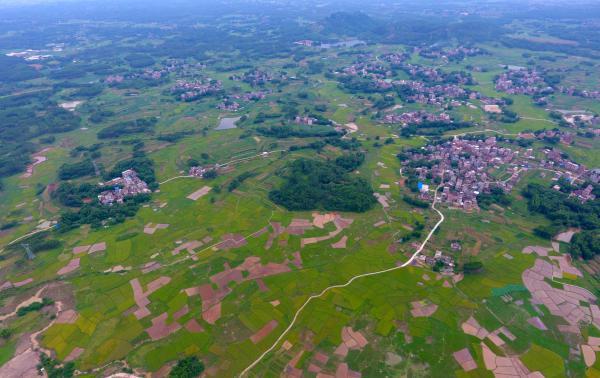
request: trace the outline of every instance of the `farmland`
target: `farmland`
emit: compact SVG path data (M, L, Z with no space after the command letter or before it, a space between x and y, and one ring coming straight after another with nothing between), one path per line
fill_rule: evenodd
M440 16L423 25L420 8L403 13L392 5L388 16L373 4L355 14L350 4L325 5L323 14L306 3L284 8L236 1L236 13L216 0L212 6L187 4L177 11L154 4L151 13L132 4L117 22L96 3L94 15L47 5L70 21L64 24L42 18L30 38L26 28L6 21L20 17L14 7L0 25L0 51L10 70L0 69L0 377L35 375L42 360L49 376L108 376L119 373L166 376L191 364L209 376L295 377L306 376L547 376L592 377L600 374L600 321L597 235L600 223L598 72L598 46L552 33L549 24L565 25L558 8L549 7L553 22L524 11L516 22L507 3L492 17L476 2L464 2L475 17L448 3L442 7L461 22ZM470 40L462 22L471 22L478 36ZM388 17L397 13L406 22L398 23ZM596 20L579 14L581 24ZM408 33L407 24L425 31ZM450 34L438 36L440 25Z

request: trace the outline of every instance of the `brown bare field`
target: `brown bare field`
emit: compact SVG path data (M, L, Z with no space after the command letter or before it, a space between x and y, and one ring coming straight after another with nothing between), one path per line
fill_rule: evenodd
M157 230L161 229L165 229L169 227L171 225L167 224L159 224L153 225L153 223L148 223L148 224L144 226L144 228L143 232L150 235L154 234Z
M147 263L142 267L142 269L141 270L143 274L146 274L155 270L159 269L161 266L160 262L152 261Z
M592 309L593 304L597 300L596 296L586 290L570 285L564 285L562 289L553 287L545 280L551 280L555 277L562 277L562 270L550 263L541 259L536 259L535 264L532 268L525 270L522 275L522 279L526 288L531 292L533 298L537 303L544 304L551 314L565 319L570 325L575 326L582 321L592 322L600 327L600 314L593 314ZM584 306L580 303L588 303Z
M467 347L463 349L453 353L454 358L464 371L470 371L476 369L477 365Z
M171 252L174 256L179 254L181 251L186 250L191 254L195 253L195 251L194 250L204 245L205 244L201 241L193 240L194 241L187 242L182 244L176 248Z
M271 320L271 321L261 328L260 330L250 337L250 339L255 345L267 336L278 326L278 322L275 320Z
M495 376L502 376L537 377L544 377L538 373L529 374L531 373L520 360L518 357L501 357L496 355L483 341L481 344L484 362L486 369L493 371Z
M132 286L134 297L138 309L134 311L134 314L138 320L150 315L150 311L147 309L147 305L151 303L150 302L147 297L154 292L170 282L171 278L169 277L162 276L149 283L146 291L144 291L138 279L136 278L130 281L130 285Z
M84 353L85 349L79 347L75 347L69 354L65 359L65 362L68 362L76 360L78 358Z
M203 186L203 187L197 190L186 197L187 198L193 201L195 201L204 196L210 192L212 188L208 186Z
M529 319L528 318L528 323L535 327L536 328L542 330L546 330L548 329L539 317L533 317Z
M432 315L436 312L438 307L436 304L432 304L425 300L417 301L411 302L411 313L413 317L428 317Z
M101 242L99 243L93 244L90 248L88 252L88 254L91 254L96 252L105 251L106 249L106 244L105 242Z
M345 235L341 237L340 240L332 244L331 245L332 248L337 249L345 249L346 247L347 239L349 239Z
M169 315L166 312L152 319L152 326L146 329L146 331L150 337L154 340L158 340L163 338L179 330L182 327L176 322L167 325L166 321Z
M56 323L59 324L74 324L78 317L78 313L74 310L70 309L64 311L60 313L56 319Z
M191 319L184 325L185 329L192 333L199 333L204 331L204 329L195 319Z
M238 234L226 234L222 236L222 241L216 245L216 248L226 250L237 248L239 248L247 244L246 238L242 235Z
M68 264L57 272L57 275L64 275L69 273L79 268L80 264L80 258L75 258L71 260L70 260Z
M72 251L74 255L75 254L79 254L87 252L90 248L92 246L88 245L83 245L85 246L78 246L74 247Z

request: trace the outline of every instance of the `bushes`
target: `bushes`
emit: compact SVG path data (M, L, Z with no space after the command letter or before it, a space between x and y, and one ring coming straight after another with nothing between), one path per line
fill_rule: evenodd
M64 363L61 367L59 361L47 356L43 352L40 355L40 364L36 365L38 369L41 373L42 369L47 374L48 378L68 378L73 377L75 370L75 366L73 362Z
M473 262L468 262L464 263L462 269L465 275L466 274L473 274L481 272L483 269L483 265L481 262L477 261L471 261Z
M194 356L190 356L180 360L177 363L171 370L169 374L169 378L194 378L199 376L204 370L204 363Z
M353 171L361 165L364 161L365 157L364 153L357 153L345 155L338 157L335 161L335 165L339 166L347 171Z
M535 213L543 214L552 222L555 227L574 227L581 228L585 230L597 230L600 226L600 200L598 199L588 201L584 203L565 194L543 186L539 184L530 184L523 190L523 195L527 198L529 210Z
M240 175L233 180L228 186L228 191L231 192L236 189L247 179L256 175L254 172L245 172Z
M13 57L9 57L2 54L0 57L0 82L15 82L27 80L35 78L39 76L35 69L31 67L25 62L21 58Z
M280 138L298 137L302 138L311 137L329 137L338 136L341 134L333 129L334 128L324 126L302 127L298 127L287 125L283 126L261 127L257 128L257 132L265 136Z
M127 55L124 59L128 62L131 67L136 68L141 68L150 66L154 64L155 63L154 59L150 56L145 54L129 54L131 55Z
M41 302L34 302L28 305L29 306L20 307L17 311L17 316L21 317L24 316L30 312L37 311L41 310L44 307L54 304L54 301L50 298L45 297Z
M471 127L474 125L469 122L455 122L433 121L428 121L418 124L411 124L401 129L400 134L405 137L409 137L413 135L439 135L441 136L444 132L458 129Z
M60 108L55 103L48 100L52 92L46 91L8 97L0 99L0 177L10 176L24 171L30 160L30 155L40 148L29 141L34 138L42 137L48 134L59 133L69 131L79 127L80 121L79 116Z
M76 212L66 212L61 215L58 229L63 232L76 228L84 224L89 224L94 228L100 227L103 223L114 224L118 224L123 222L129 217L133 217L139 209L142 203L149 201L151 197L149 194L142 194L132 197L125 197L123 204L114 204L110 206L101 205L96 198L90 203L85 204Z
M40 252L54 249L58 248L63 244L59 240L53 239L48 240L44 238L33 238L33 240L31 239L30 247L32 252Z
M167 133L166 133L158 135L157 140L165 141L167 142L174 143L188 136L193 134L193 132L191 131L177 131L179 132Z
M89 118L90 121L94 123L100 123L104 121L108 118L114 116L115 112L108 110L101 110L94 112Z
M9 339L12 335L13 334L13 330L8 328L2 328L4 329L0 329L0 338L1 338L5 340Z
M97 96L102 93L102 92L104 88L102 85L98 84L92 84L88 85L84 85L77 89L73 94L69 96L71 99L76 98L91 98Z
M416 207L423 208L427 208L431 205L426 201L425 201L405 195L404 197L403 195L403 201L407 203Z
M600 233L592 231L583 231L574 235L569 246L569 252L573 258L582 258L586 260L592 259L596 255L600 254Z
M93 175L95 171L94 166L91 160L87 159L80 162L71 164L64 164L60 167L58 171L58 175L61 180L66 180L83 177L89 175Z
M510 197L504 193L503 189L496 187L491 189L490 193L480 193L477 197L477 202L479 206L483 209L488 209L492 204L496 204L502 206L509 206L512 202Z
M274 202L292 211L320 209L335 211L344 211L363 212L369 210L376 201L370 183L361 178L350 176L347 169L335 163L311 160L302 158L289 164L284 176L285 182L280 188L269 193L269 198Z
M117 138L121 136L126 135L145 132L151 130L156 124L158 120L154 117L147 118L141 118L136 120L120 122L107 127L99 131L97 135L99 139Z
M71 183L61 183L56 190L52 193L52 197L56 199L61 204L68 207L79 207L83 205L84 200L95 198L101 190L97 187L87 183L82 184L78 186Z

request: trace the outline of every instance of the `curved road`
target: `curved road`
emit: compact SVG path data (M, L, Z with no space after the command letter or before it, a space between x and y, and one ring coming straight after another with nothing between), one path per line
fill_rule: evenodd
M401 265L378 271L356 275L349 279L346 283L330 286L324 289L318 294L310 296L296 312L289 325L281 334L270 347L245 369L241 372L239 376L242 377L246 376L266 355L273 351L295 324L297 321L301 313L311 301L321 297L331 290L338 288L343 288L348 286L356 280L361 278L379 275L404 268L412 263L425 247L434 233L445 220L444 214L435 207L437 200L437 193L441 185L436 188L434 195L434 199L432 203L431 208L437 212L441 217L431 230L421 245L417 250L406 262Z

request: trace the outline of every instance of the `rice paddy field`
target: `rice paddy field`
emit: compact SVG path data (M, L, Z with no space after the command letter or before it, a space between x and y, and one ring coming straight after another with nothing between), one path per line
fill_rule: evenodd
M37 332L36 351L45 351L59 362L73 362L79 377L107 376L123 371L164 377L176 362L189 355L202 359L208 376L297 377L331 376L396 377L490 377L506 371L537 372L546 377L600 377L598 323L584 322L573 326L533 297L523 277L541 261L550 261L557 268L568 243L546 255L523 252L529 246L552 249L550 241L535 235L534 228L550 224L546 218L530 213L520 191L529 183L551 184L551 176L529 170L510 194L512 205L468 212L439 205L445 218L411 265L381 274L361 278L344 287L331 288L307 303L308 298L360 275L400 266L416 252L441 216L430 207L416 207L403 200L409 192L397 153L427 145L429 138L399 136L400 126L379 123L377 110L368 105L379 98L369 93L350 93L324 72L309 73L301 66L286 68L290 84L270 85L266 98L245 104L238 112L218 110L214 98L191 102L174 101L167 84L145 89L142 95L133 96L125 90L110 87L74 110L83 119L82 128L58 135L30 176L15 175L6 179L0 199L0 224L16 223L0 232L0 283L11 282L13 287L0 292L1 314L11 314L41 290L56 303L20 316L0 317L0 327L13 330L0 344L0 366L13 360L30 333ZM87 225L71 230L42 230L67 209L52 196L61 165L82 160L70 152L76 147L102 143L95 163L106 170L135 153L129 137L110 141L99 140L96 133L110 122L96 124L88 120L96 107L111 110L123 121L153 116L158 120L153 133L135 135L136 143L142 142L145 155L153 162L158 188L136 214L117 224ZM366 158L351 175L364 178L384 200L363 213L330 211L289 211L273 202L268 193L283 184L282 171L300 157L331 162L346 152L333 144L319 149L299 148L323 139L317 136L277 138L256 132L258 127L280 127L285 106L281 99L313 112L317 103L326 106L320 115L341 125L354 124L357 129L343 139L355 138ZM545 53L484 45L489 53L446 64L414 54L409 59L414 64L437 66L448 72L478 66L471 89L487 96L511 98L507 108L521 117L516 123L502 123L491 118L480 106L459 106L449 111L475 126L443 133L447 138L467 132L515 134L559 127L546 108L535 105L530 96L497 93L493 79L505 70L502 65L523 65ZM580 276L564 273L560 283L546 277L540 281L562 292L574 286L598 295L598 280L587 272ZM592 143L590 148L576 144L556 147L587 167L598 167L597 138L588 142L578 137L576 141ZM26 235L37 231L60 243L29 260L24 257ZM228 167L213 180L186 176L190 158ZM331 71L352 63L354 54L339 54L352 48L333 48L314 53ZM253 90L248 84L230 79L246 70L219 71L208 68L202 74L223 81L225 89ZM458 269L442 274L424 261L440 252L452 258ZM557 94L548 100L563 108L583 107L596 112L597 102L571 102ZM408 50L407 45L361 45L363 54ZM279 71L293 62L282 57L257 61L257 65ZM476 260L484 265L476 274L463 274L458 267ZM215 130L223 117L241 117L231 129ZM580 300L572 306L599 312L596 300ZM87 176L74 181L94 185L104 180L102 176ZM160 140L157 135L183 132L176 141ZM253 122L261 113L278 115L258 124ZM233 191L228 189L233 180L247 176ZM593 349L592 357L582 355L582 344ZM420 105L406 103L403 111L422 109ZM405 72L395 72L393 79L404 79ZM575 74L569 81L578 84L583 79ZM581 61L568 60L574 68Z

